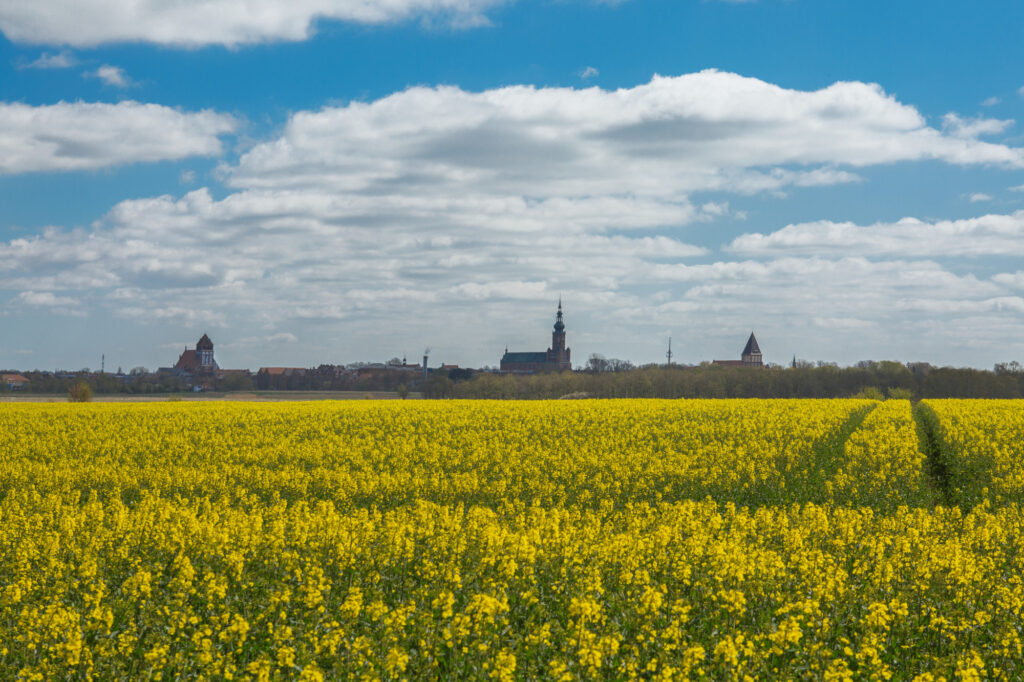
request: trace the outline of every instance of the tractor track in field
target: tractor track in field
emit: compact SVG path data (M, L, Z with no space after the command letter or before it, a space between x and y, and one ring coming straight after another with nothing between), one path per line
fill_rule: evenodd
M940 492L941 500L944 505L951 506L955 504L954 496L949 471L948 463L942 447L943 441L938 417L932 408L919 401L913 408L913 416L917 429L921 449L926 458L927 463L926 467L929 478L936 489Z

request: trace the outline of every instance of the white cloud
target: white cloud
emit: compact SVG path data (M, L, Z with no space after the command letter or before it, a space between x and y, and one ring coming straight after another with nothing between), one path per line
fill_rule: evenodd
M700 207L703 213L710 218L726 215L729 213L729 202L707 202Z
M993 281L1000 283L1013 289L1017 289L1024 290L1024 270L1013 273L1002 273L993 277Z
M101 79L107 85L122 88L127 87L133 84L122 68L109 65L103 65L94 71L85 72L83 76Z
M679 264L658 266L650 274L683 294L677 300L637 312L637 321L688 328L694 342L705 344L701 337L725 338L727 329L735 340L737 357L744 331L754 328L766 357L778 363L794 354L849 363L864 358L925 359L942 364L959 355L961 365L966 357L978 362L979 354L998 358L1023 330L1018 311L1024 304L1024 299L1001 283L982 279L972 274L955 275L932 261L901 260L875 262L861 257L824 258L811 256L758 261L725 261L695 265ZM703 359L730 357L713 348Z
M179 184L193 184L196 179L196 174L194 170L183 170L179 175Z
M390 311L402 310L415 301L439 310L471 301L550 298L574 287L614 290L621 279L659 263L703 256L707 251L666 236L602 234L609 222L627 227L699 216L701 211L686 204L673 208L636 199L552 200L543 202L343 197L330 193L247 190L217 201L204 188L175 199L168 197L123 202L112 210L102 225L90 230L49 230L35 237L15 239L0 247L0 289L73 288L91 292L92 301L132 318L167 319L224 321L229 314L245 314L256 320L372 317L385 303Z
M274 345L280 346L286 344L293 345L299 343L299 338L294 334L287 331L268 335L243 337L235 340L224 343L218 343L217 348L221 350L226 349L234 350L239 349L249 349ZM174 344L169 347L176 348L181 347L181 344Z
M276 41L305 40L313 34L317 20L335 20L365 24L378 24L416 19L463 28L487 25L486 11L500 4L505 0L294 0L285 3L278 0L179 0L173 3L162 0L33 0L29 2L7 2L0 4L0 29L12 42L74 45L83 47L115 42L145 42L186 47L216 44L231 46Z
M234 131L237 125L232 117L211 111L185 112L159 105L125 101L115 104L74 102L43 106L34 106L18 103L0 103L0 147L5 151L0 157L0 175L42 171L64 171L94 169L132 163L180 159L192 156L215 156L221 153L220 136Z
M1019 192L1024 192L1024 184L1016 186L1014 186L1009 188L1010 191Z
M905 218L893 223L878 223L867 227L848 222L822 221L789 225L769 234L753 233L739 236L728 246L728 251L755 256L776 256L784 254L847 255L918 257L1003 255L1024 255L1024 210L1008 215L993 214L962 220L924 222L914 218Z
M9 301L7 308L40 309L44 310L49 314L77 317L83 317L87 316L86 310L82 308L78 299L67 296L59 296L49 291L39 291L23 290ZM8 310L1 311L6 316Z
M598 76L600 72L597 68L590 66L586 66L580 73L580 78L586 80L590 78Z
M968 197L970 202L972 203L985 202L990 201L994 198L990 195L985 193L979 192L971 193Z
M414 88L368 103L361 102L293 115L279 138L253 147L234 166L221 169L232 186L248 188L325 188L340 192L373 195L395 193L458 197L474 193L521 196L605 196L613 194L669 198L700 190L754 192L855 181L859 176L839 166L862 167L893 162L934 159L956 164L986 164L1024 168L1024 150L972 139L967 132L991 125L979 122L950 125L954 135L928 127L915 108L901 104L875 85L842 82L814 92L787 90L759 80L713 70L672 78L656 77L648 84L621 90L509 87L472 93L452 87Z
M77 65L78 61L76 57L68 50L63 50L55 53L44 52L36 59L30 62L22 63L17 66L21 69L58 69L69 68Z
M865 320L853 318L819 317L815 317L810 320L815 326L828 329L845 330L860 330L873 328L878 326L876 321L870 320Z
M31 306L42 306L47 307L58 306L77 305L78 301L71 297L58 296L51 292L22 291L14 299L20 303Z
M963 118L954 113L948 113L943 118L943 130L956 137L968 139L975 139L983 135L994 135L1004 132L1016 122L1011 119L1002 120L982 117L968 118Z
M1001 103L1001 99L996 96L992 96L987 98L981 102L981 106L989 107L997 105Z

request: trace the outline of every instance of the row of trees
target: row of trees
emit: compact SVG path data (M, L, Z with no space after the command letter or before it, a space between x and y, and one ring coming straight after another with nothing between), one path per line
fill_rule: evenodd
M1024 372L1020 369L988 371L966 368L934 368L916 372L901 363L868 361L844 368L829 364L814 366L751 368L704 365L697 367L653 366L615 371L584 371L522 376L479 374L467 381L453 382L449 389L437 397L510 399L547 399L565 397L619 398L638 397L661 398L825 398L873 395L905 396L915 398L1024 398Z
M25 388L18 391L39 394L66 394L72 386L82 383L87 384L92 392L99 394L113 394L117 393L134 394L171 393L184 391L188 389L185 381L178 377L168 374L133 373L128 375L80 373L62 375L46 372L22 371L20 373L30 381ZM8 392L6 385L0 383L0 392Z
M913 370L901 363L864 361L848 368L829 364L798 363L796 367L741 368L707 364L696 367L654 365L636 368L626 361L592 357L582 371L529 375L506 375L461 369L433 370L424 382L416 372L387 371L357 374L336 372L332 366L322 366L300 375L267 377L226 374L211 386L217 391L284 390L394 391L404 395L417 390L426 398L551 399L569 396L601 398L653 397L658 398L824 398L860 395L923 398L1024 398L1024 368L1017 362L997 364L992 371L963 368L931 368L923 365ZM32 393L66 394L72 386L84 381L95 394L116 393L140 394L181 392L190 389L184 380L171 374L138 372L130 375L82 374L60 377L51 373L23 372L30 382L26 390ZM0 385L0 393L8 390L5 385Z
M414 383L420 376L418 372L391 370L383 370L371 372L352 372L343 367L332 365L322 365L299 373L280 375L257 374L255 378L255 387L259 390L328 391L396 391L399 385Z

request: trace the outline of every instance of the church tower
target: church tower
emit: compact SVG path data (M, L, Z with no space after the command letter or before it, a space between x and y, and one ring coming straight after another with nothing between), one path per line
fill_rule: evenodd
M741 361L743 366L762 366L762 354L753 332L752 332L741 355Z
M215 368L213 348L213 343L205 332L196 345L196 353L199 366L205 369L211 369Z
M548 362L557 364L559 369L567 369L571 368L570 355L570 350L566 348L566 339L565 326L563 318L561 299L559 299L555 322L552 334L552 346L548 353Z
M546 351L530 352L510 352L507 346L500 362L501 372L531 374L538 372L553 372L568 371L572 369L570 349L566 347L566 336L561 301L559 297L555 324L553 329L551 346Z

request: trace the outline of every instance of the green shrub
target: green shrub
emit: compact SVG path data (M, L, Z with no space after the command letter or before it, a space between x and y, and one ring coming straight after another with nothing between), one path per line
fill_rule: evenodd
M93 393L90 385L84 381L80 381L71 385L68 392L68 400L71 402L87 402L91 401Z
M887 391L888 399L899 400L913 400L913 393L910 389L899 387L890 387Z
M868 399L881 401L885 399L885 396L879 388L875 387L865 387L860 392L850 397L858 399Z

